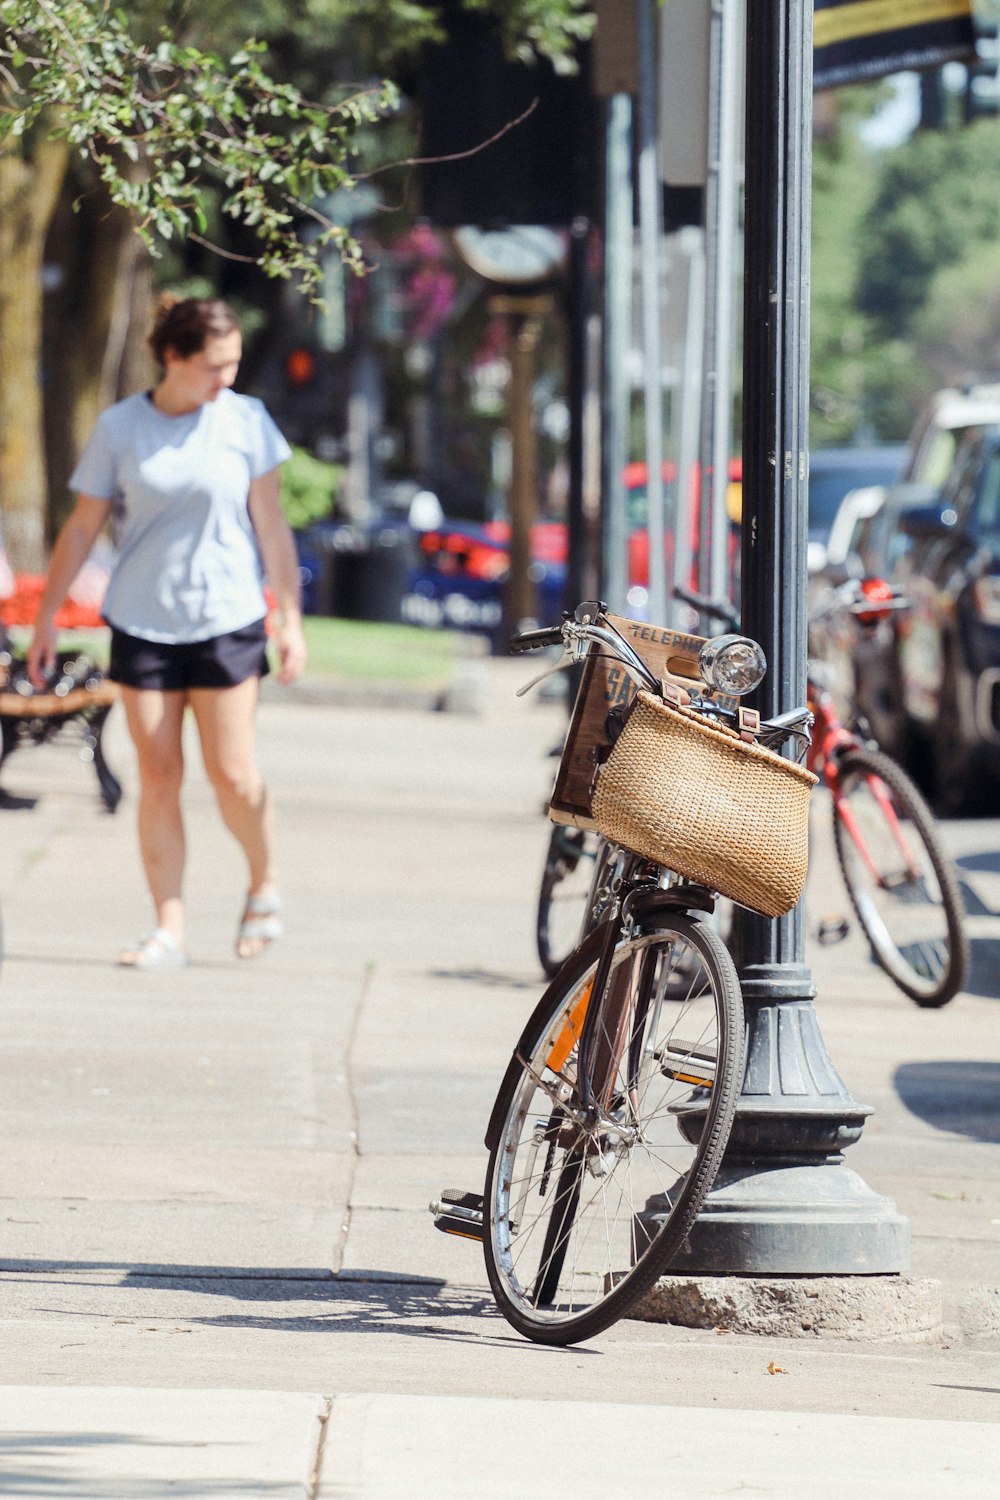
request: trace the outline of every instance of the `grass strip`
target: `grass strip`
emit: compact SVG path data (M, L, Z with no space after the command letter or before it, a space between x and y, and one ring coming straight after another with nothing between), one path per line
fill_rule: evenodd
M307 676L339 679L403 682L420 685L446 684L462 647L463 637L458 632L425 629L406 625L309 616L305 621L305 632L309 653Z
M308 615L303 621L309 655L306 676L328 679L384 681L426 685L447 684L456 659L468 645L468 638L455 631L430 629L393 623L361 621ZM59 649L63 655L86 653L103 669L108 665L109 631L60 632ZM15 648L25 649L31 632L27 630L12 629L10 635Z

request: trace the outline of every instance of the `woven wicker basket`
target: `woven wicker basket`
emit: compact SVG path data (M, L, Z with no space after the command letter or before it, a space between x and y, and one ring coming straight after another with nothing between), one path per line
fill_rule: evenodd
M799 900L808 864L808 809L811 790L818 780L811 772L687 708L670 706L647 692L639 693L605 764L599 769L592 803L598 829L611 840L764 915L775 917L788 912Z

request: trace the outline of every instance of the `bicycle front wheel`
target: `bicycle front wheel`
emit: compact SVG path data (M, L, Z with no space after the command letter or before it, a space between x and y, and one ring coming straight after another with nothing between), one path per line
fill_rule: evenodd
M839 762L840 795L834 798L833 818L836 850L851 902L877 962L904 993L922 1007L941 1007L961 989L967 972L969 953L961 894L954 865L943 848L931 812L907 774L885 753L862 748L846 753Z
M580 1102L578 1041L590 1000L600 949L597 940L582 944L550 986L521 1038L494 1107L484 1202L484 1244L487 1272L499 1307L513 1327L534 1341L565 1346L597 1334L626 1312L647 1292L680 1250L717 1173L728 1138L742 1077L743 1035L742 998L732 958L712 928L684 914L665 913L649 919L643 934L618 943L597 1041L602 1055L602 1099L588 1110Z

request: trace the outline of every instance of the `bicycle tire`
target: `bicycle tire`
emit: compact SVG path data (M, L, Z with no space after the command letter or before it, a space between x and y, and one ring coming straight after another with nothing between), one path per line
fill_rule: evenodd
M595 833L557 825L551 831L539 893L536 918L536 944L539 960L546 977L553 978L589 929L589 918L592 894L604 845Z
M942 845L930 808L906 772L884 752L860 747L844 754L837 765L841 796L833 802L833 824L837 856L851 903L877 962L902 991L920 1007L942 1007L962 988L969 964L969 945L964 926L964 909L956 871ZM870 785L873 777L886 788L913 864L907 871L897 837ZM860 852L843 815L846 802L862 830L871 832L866 847L874 872Z
M599 930L574 953L547 990L526 1027L498 1093L487 1140L491 1150L484 1191L484 1249L487 1273L498 1307L514 1328L534 1342L563 1346L594 1336L629 1311L677 1256L716 1176L727 1143L741 1083L744 1039L742 997L733 961L714 930L685 913L661 912L647 918L640 934L618 942L611 975L627 997L625 1028L619 1031L618 1087L600 1121L585 1125L567 1113L575 1089L576 1041L604 937ZM684 961L690 971L681 994L672 982Z

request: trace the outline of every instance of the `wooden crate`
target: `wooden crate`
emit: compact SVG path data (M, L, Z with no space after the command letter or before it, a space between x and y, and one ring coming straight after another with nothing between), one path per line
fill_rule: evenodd
M549 805L549 816L554 822L592 829L591 802L597 769L610 750L611 740L607 725L610 711L627 707L638 689L620 661L596 643L590 645ZM698 654L706 638L608 614L608 622L619 631L657 678L666 675L698 683Z

